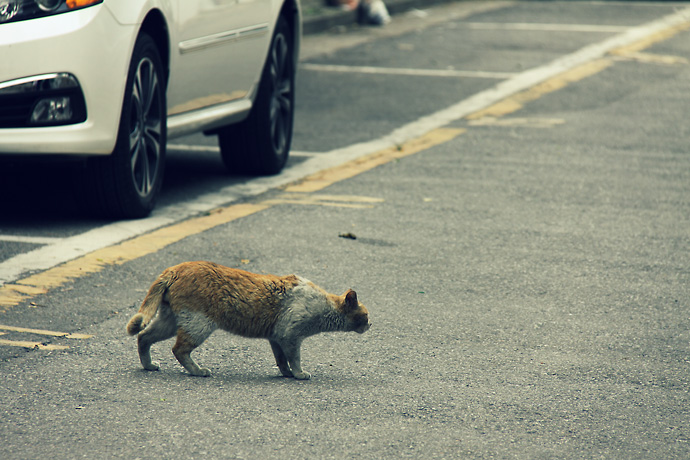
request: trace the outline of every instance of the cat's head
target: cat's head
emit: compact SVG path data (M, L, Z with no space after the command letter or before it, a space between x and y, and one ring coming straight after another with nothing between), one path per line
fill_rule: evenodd
M368 330L371 325L367 308L362 304L358 302L356 292L350 289L347 293L341 296L342 301L340 308L345 315L347 323L347 330L354 331L361 334Z

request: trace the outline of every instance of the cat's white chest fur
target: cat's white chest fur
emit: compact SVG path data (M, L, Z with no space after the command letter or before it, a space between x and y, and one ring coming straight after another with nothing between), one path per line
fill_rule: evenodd
M290 291L283 304L283 309L276 322L272 336L276 338L294 338L299 340L318 333L333 330L338 327L338 321L334 319L335 306L328 298L323 291L306 279L299 277L300 283Z

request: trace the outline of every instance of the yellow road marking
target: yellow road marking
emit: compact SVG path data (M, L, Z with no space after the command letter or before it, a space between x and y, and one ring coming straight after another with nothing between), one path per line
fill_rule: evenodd
M298 199L278 198L264 202L272 205L287 204L309 205L314 206L323 206L360 209L366 209L373 208L373 205L358 204L352 203L346 203L326 202L318 200L302 199Z
M21 341L16 341L6 340L0 339L0 345L20 347L31 349L52 350L64 350L70 348L67 346L60 345L44 344L39 342Z
M506 118L485 117L478 119L469 121L468 126L491 126L514 127L548 128L565 123L565 119L551 118L520 118L516 117Z
M293 204L340 207L361 209L366 208L373 208L375 203L383 202L384 200L379 198L347 195L306 194L302 193L285 193L276 198L262 202L272 204Z
M465 129L445 128L437 128L418 138L413 139L398 147L392 147L357 159L341 165L318 172L294 184L283 188L287 192L312 192L321 190L337 182L350 178L388 162L414 154L440 144L445 143L463 133Z
M15 332L28 333L40 335L44 335L56 337L60 337L72 339L88 339L93 337L93 335L61 332L45 330L10 326L6 325L0 325L0 330L10 331ZM0 332L1 335L6 333Z
M687 58L679 56L667 55L662 55L649 53L635 52L618 55L617 58L623 60L632 60L645 63L670 65L683 64L689 64L690 62Z
M667 40L682 31L690 29L690 20L672 27L657 32L629 45L612 50L609 54L613 55L622 56L642 51L657 43Z
M325 201L344 202L374 203L379 203L384 202L384 199L375 197L360 196L352 195L342 195L320 194L309 194L313 199ZM297 193L293 194L285 193L283 196L287 198L297 198L305 196Z
M47 289L38 287L15 284L5 284L0 289L0 307L8 305L15 305L12 303L5 303L7 302L11 302L11 299L18 298L23 299L46 293Z
M471 114L465 118L469 120L477 120L486 117L492 117L497 118L517 111L523 108L525 104L540 98L544 95L561 89L574 82L578 81L595 74L610 66L614 62L610 59L602 58L587 63L560 74L541 83L527 90L515 94L495 104L484 109Z
M616 57L635 60L641 62L673 65L674 64L688 64L690 61L686 58L678 56L660 55L649 53L643 53L642 51L657 43L664 41L674 36L680 32L690 29L690 21L669 28L661 31L660 31L632 44L609 51L609 54Z

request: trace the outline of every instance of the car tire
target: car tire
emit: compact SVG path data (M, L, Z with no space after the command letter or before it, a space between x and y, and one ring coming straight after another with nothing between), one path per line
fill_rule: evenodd
M115 147L111 155L103 157L92 157L87 160L86 170L87 189L85 198L89 207L98 215L111 218L145 218L153 209L162 185L165 163L166 137L166 81L163 64L156 43L147 33L140 33L134 47L126 84L118 133Z
M259 85L257 96L248 118L242 122L222 128L218 131L221 155L224 163L228 170L233 173L263 175L271 175L279 173L287 162L292 138L294 111L295 74L294 55L294 44L291 29L286 19L281 16L276 25Z

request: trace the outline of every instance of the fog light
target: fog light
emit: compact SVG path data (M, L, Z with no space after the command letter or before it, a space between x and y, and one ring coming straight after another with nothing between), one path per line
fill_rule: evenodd
M57 97L45 98L38 101L34 108L30 119L30 123L35 125L56 124L65 123L71 120L73 115L71 97L63 96Z
M35 2L41 10L48 12L55 10L59 7L62 2L62 0L34 0Z

